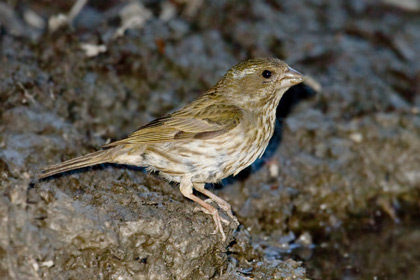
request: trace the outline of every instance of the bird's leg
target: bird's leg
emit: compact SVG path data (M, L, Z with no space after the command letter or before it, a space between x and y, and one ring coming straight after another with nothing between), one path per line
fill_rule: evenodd
M232 208L230 204L221 198L206 189L205 188L205 184L203 183L193 183L194 189L208 197L213 201L217 203L220 208L225 211L230 218L236 223L239 225L239 223L237 219L232 212Z
M225 224L225 225L229 225L230 223L230 222L219 215L221 222ZM210 198L206 198L208 199L203 200L204 202L209 204L213 202L215 202ZM207 214L211 214L204 208L200 207L200 209L199 210Z
M221 223L221 219L219 215L218 210L209 204L199 198L193 194L193 186L191 181L189 177L185 177L181 179L180 186L180 190L183 195L188 198L194 201L203 207L205 211L204 212L209 214L210 216L211 214L216 225L216 232L217 230L221 233L222 237L222 241L226 241L226 237Z

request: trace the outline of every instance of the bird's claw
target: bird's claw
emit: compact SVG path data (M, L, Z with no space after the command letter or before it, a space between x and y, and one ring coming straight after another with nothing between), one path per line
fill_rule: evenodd
M203 207L196 207L194 210L194 212L202 211L203 212L206 214L210 215L214 215L212 213ZM228 220L221 217L219 216L221 215L217 214L221 222L222 222L226 225L228 225L231 223ZM206 200L205 202L207 202Z
M238 225L240 224L235 216L232 212L230 204L226 203L221 203L210 198L203 200L207 203L215 202L230 218L234 223ZM222 218L222 223L223 221L226 225L230 224L227 220L223 219Z

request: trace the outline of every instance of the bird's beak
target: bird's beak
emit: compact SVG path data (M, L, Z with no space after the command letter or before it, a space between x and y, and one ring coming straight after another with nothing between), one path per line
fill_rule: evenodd
M282 87L290 87L292 86L300 83L307 79L307 77L290 67L289 66L285 73L282 80L281 79Z

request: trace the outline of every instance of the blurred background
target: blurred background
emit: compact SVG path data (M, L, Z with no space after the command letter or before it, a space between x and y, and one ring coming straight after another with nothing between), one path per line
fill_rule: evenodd
M319 279L419 279L420 271L420 62L420 0L304 0L227 1L219 0L103 1L93 0L57 1L45 0L33 1L1 0L0 8L0 279ZM223 245L213 233L213 221L204 214L195 212L193 204L181 196L177 187L139 169L104 166L60 176L38 183L34 179L41 167L96 150L107 141L123 137L147 122L183 106L216 83L230 67L245 59L263 56L280 58L297 70L311 77L311 81L288 90L278 107L276 132L264 157L238 176L208 187L229 202L242 225L237 229L226 227L229 243Z

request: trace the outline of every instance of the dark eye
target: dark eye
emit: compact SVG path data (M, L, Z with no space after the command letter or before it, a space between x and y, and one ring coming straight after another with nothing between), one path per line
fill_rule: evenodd
M272 74L271 71L267 70L264 70L262 74L263 77L267 79L271 77Z

